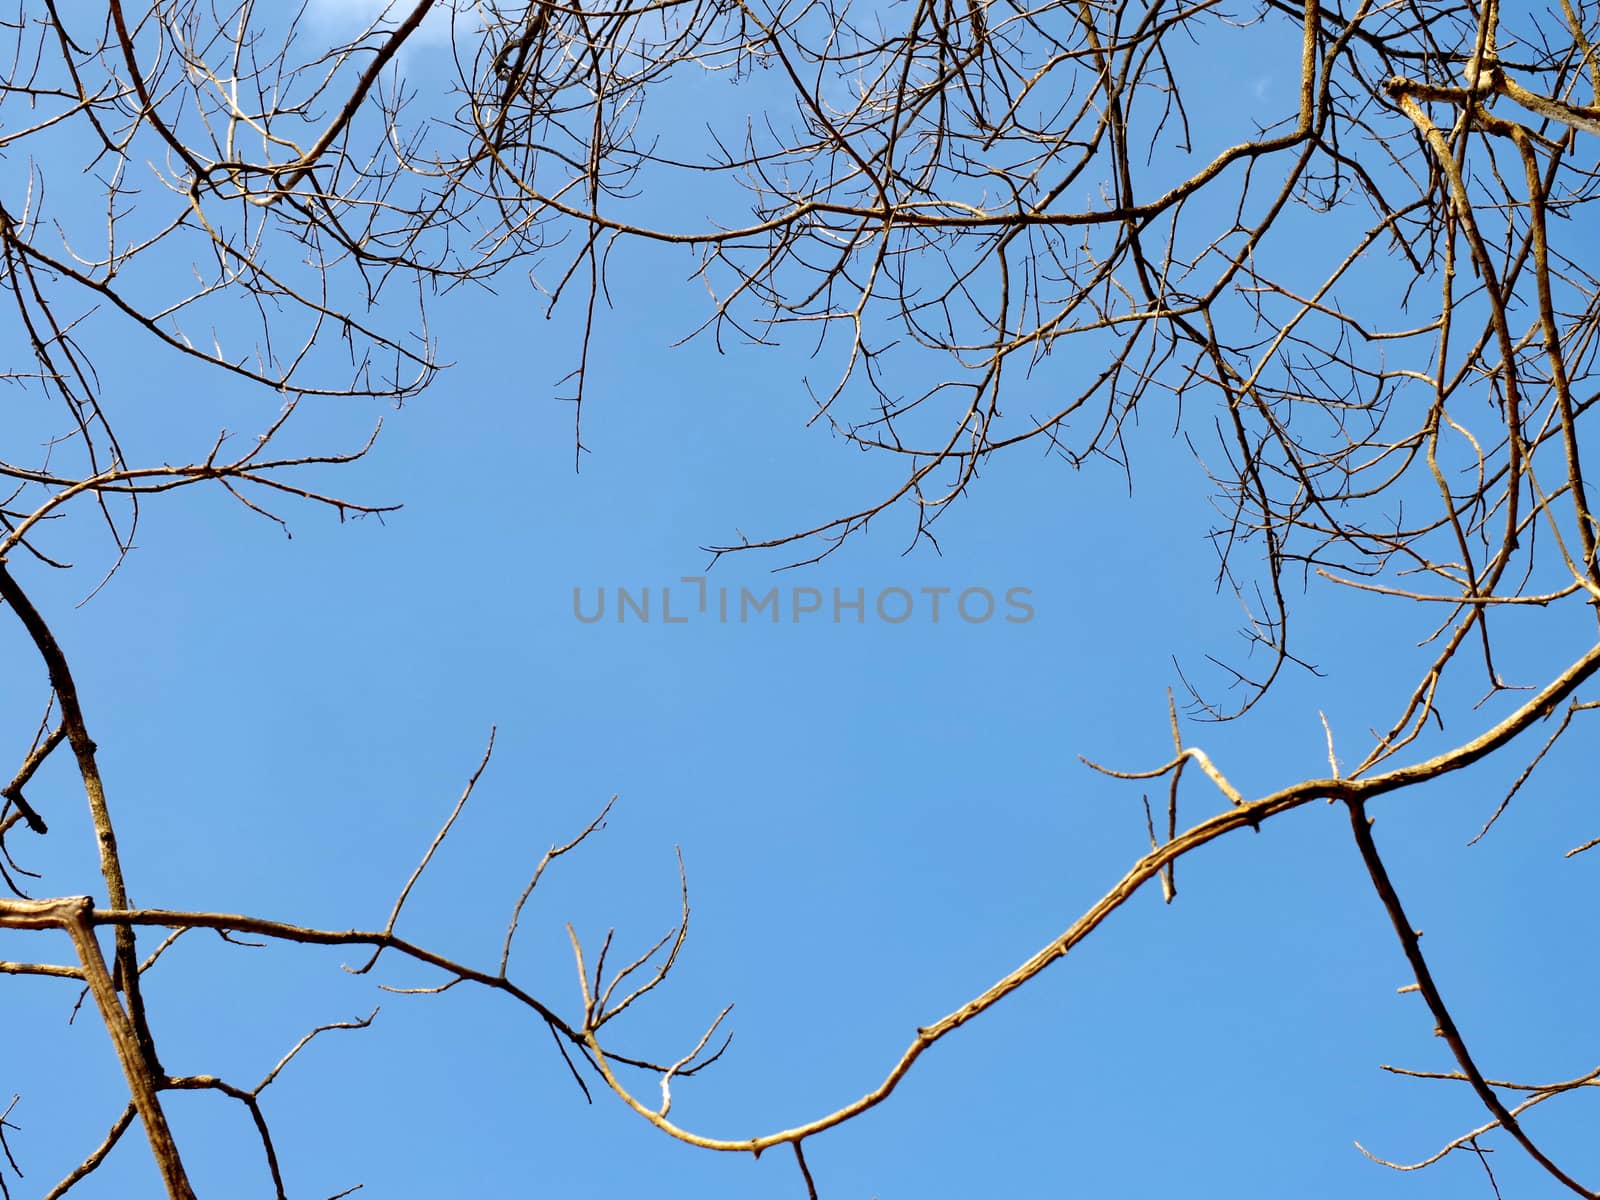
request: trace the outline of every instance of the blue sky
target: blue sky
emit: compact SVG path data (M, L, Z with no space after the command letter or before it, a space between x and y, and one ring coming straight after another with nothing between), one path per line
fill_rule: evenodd
M352 445L383 415L376 452L328 482L349 497L405 505L380 521L285 507L293 538L214 493L192 489L148 506L135 555L87 605L88 575L29 576L72 659L111 790L136 903L244 912L331 928L378 926L497 729L493 763L399 925L404 935L472 963L493 964L511 904L546 846L570 838L616 793L605 831L550 871L524 918L513 967L531 990L567 1014L579 1004L565 922L592 948L614 926L620 951L642 951L675 921L680 846L694 906L689 943L671 983L613 1029L613 1042L672 1057L729 1001L734 1044L717 1068L673 1089L682 1123L713 1136L750 1136L821 1115L874 1086L914 1035L1054 938L1146 849L1139 787L1095 776L1076 757L1144 769L1170 756L1165 691L1206 654L1234 646L1237 602L1216 592L1203 475L1161 419L1136 431L1133 491L1109 463L1074 469L1024 449L997 462L938 526L942 554L919 545L897 511L820 565L773 575L782 559L731 556L709 572L717 588L1029 589L1032 621L863 623L574 620L573 589L659 588L708 572L704 546L808 524L876 494L889 477L816 426L808 430L801 347L718 355L706 341L671 348L699 317L676 285L693 260L652 248L619 259L584 418L587 455L574 473L571 407L555 399L577 328L509 278L495 296L463 290L436 303L432 327L451 370L401 412L338 402L308 411L296 437ZM1387 1077L1378 1065L1450 1069L1377 902L1337 809L1317 805L1183 860L1175 905L1142 894L1064 962L930 1053L887 1105L806 1147L823 1196L1487 1196L1480 1166L1461 1156L1410 1176L1373 1166L1351 1143L1401 1161L1422 1157L1483 1119L1464 1088ZM586 1105L542 1028L511 1006L464 989L426 998L377 992L441 981L395 958L363 978L338 970L359 956L279 947L249 950L191 933L149 979L155 1031L170 1069L254 1081L310 1027L382 1010L370 1030L325 1034L266 1094L292 1194L629 1196L803 1196L791 1155L717 1156L671 1143L603 1093ZM1575 1076L1596 979L1581 923L1589 863L1559 855L1585 836L1577 743L1564 747L1492 838L1465 848L1527 755L1380 804L1377 832L1457 1014L1490 1075ZM1319 678L1296 673L1248 723L1185 727L1248 796L1327 771L1320 711L1357 759L1364 729L1393 715L1414 631L1382 625L1386 611L1320 585L1293 599ZM101 1027L72 1013L70 984L8 982L5 1092L21 1091L12 1140L31 1195L77 1162L121 1108L121 1088ZM149 369L142 341L101 318L111 395L139 452L178 459L225 427L253 428L273 403L168 361ZM177 1096L169 1109L202 1196L271 1194L243 1113L211 1097ZM56 833L27 843L22 862L82 891L95 886L65 761L33 788ZM2 627L8 728L32 725L45 683L15 628ZM1592 1169L1591 1107L1548 1104L1531 1124ZM130 1138L84 1196L155 1195L143 1147ZM1554 1194L1503 1139L1488 1139L1503 1195ZM1581 644L1534 630L1512 652L1529 674ZM1197 788L1185 802L1192 821L1218 802ZM0 957L39 953L10 934Z

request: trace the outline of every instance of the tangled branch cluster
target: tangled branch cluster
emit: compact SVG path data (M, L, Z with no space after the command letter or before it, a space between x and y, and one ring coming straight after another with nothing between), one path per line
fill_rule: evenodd
M6 972L81 980L110 1032L132 1099L107 1138L51 1196L91 1173L137 1117L174 1198L193 1194L160 1105L164 1090L212 1088L247 1106L284 1193L260 1098L281 1064L253 1088L163 1069L139 983L178 933L201 929L396 951L513 998L551 1029L579 1080L597 1077L649 1122L685 1142L731 1152L791 1146L813 1195L802 1143L885 1100L923 1051L1058 960L1130 896L1196 847L1319 798L1348 806L1354 836L1427 1004L1490 1119L1446 1151L1500 1127L1571 1191L1594 1197L1517 1120L1525 1108L1594 1082L1592 1073L1544 1086L1489 1080L1478 1068L1426 964L1370 829L1370 801L1478 763L1565 704L1565 717L1528 769L1596 703L1579 697L1600 664L1591 629L1571 645L1566 667L1474 738L1400 765L1481 664L1491 697L1503 691L1502 632L1536 619L1564 639L1593 622L1600 572L1583 455L1593 417L1600 304L1592 235L1600 82L1593 4L1503 14L1497 0L1269 0L1241 13L1216 0L902 0L626 0L618 4L416 0L341 41L273 6L170 0L89 7L20 0L0 92L0 149L14 165L0 194L0 284L11 312L9 440L0 449L0 597L36 647L52 695L0 815L5 882L22 897L10 839L49 828L26 789L50 754L73 755L95 825L106 902L21 898L0 903L0 927L65 931L77 963L0 963ZM385 930L339 933L238 915L135 909L129 902L89 717L29 579L83 544L67 516L90 509L120 562L150 496L210 483L275 521L278 501L305 500L351 515L384 510L304 485L305 468L359 459L373 443L326 455L279 451L302 406L335 397L398 403L427 387L438 369L426 315L437 295L525 267L552 304L576 304L587 331L567 377L581 415L592 335L604 318L610 257L641 241L679 247L708 294L701 337L808 346L832 374L813 394L814 418L889 467L883 492L804 528L717 548L822 557L877 518L907 512L919 539L996 457L1031 442L1070 462L1136 468L1132 423L1157 418L1188 440L1211 482L1221 580L1240 594L1265 663L1225 666L1231 696L1191 691L1200 714L1242 716L1298 660L1289 597L1311 579L1437 614L1412 688L1351 770L1299 782L1252 801L1173 723L1175 759L1157 771L1112 774L1169 781L1167 833L1069 930L959 1010L923 1028L879 1088L801 1127L736 1140L698 1135L671 1121L671 1083L711 1062L720 1016L686 1058L659 1062L604 1047L603 1027L665 979L684 941L688 907L669 938L611 976L576 943L580 1016L563 1017L508 976L513 916L498 970L457 963L394 935L405 892ZM126 336L272 398L273 413L242 451L224 434L187 465L129 460L120 431L140 418L94 351L101 338ZM447 25L452 91L421 101L397 70L428 19ZM1179 782L1192 761L1224 797L1221 813L1179 830ZM1220 77L1239 44L1259 51L1259 78ZM620 1068L659 1075L661 1103L646 1104ZM142 961L134 933L151 926L172 934ZM102 962L94 929L115 930L114 962Z

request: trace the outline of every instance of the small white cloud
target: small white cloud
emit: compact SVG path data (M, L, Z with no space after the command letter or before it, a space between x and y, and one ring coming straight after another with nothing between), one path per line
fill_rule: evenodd
M322 29L343 36L354 36L378 23L391 28L407 17L418 0L309 0L307 11L309 19ZM448 0L432 0L432 7L421 26L406 43L409 48L448 44L451 36L453 4Z

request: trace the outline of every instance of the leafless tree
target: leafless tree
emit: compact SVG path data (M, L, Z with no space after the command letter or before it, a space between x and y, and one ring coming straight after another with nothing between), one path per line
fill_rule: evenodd
M494 989L547 1026L581 1087L596 1081L666 1135L719 1152L790 1149L813 1196L804 1143L887 1100L927 1049L1057 962L1148 883L1175 897L1174 864L1191 850L1314 802L1339 803L1428 1010L1487 1116L1428 1162L1498 1131L1574 1193L1600 1195L1521 1123L1526 1110L1595 1084L1600 1067L1547 1083L1486 1078L1433 975L1374 834L1372 812L1387 794L1522 754L1512 800L1545 754L1600 703L1582 698L1599 665L1597 531L1583 476L1600 322L1593 230L1600 101L1595 5L1561 0L1558 13L1443 0L1264 0L1240 10L1213 0L904 0L622 0L619 4L413 0L340 43L277 5L20 1L6 22L0 272L14 332L0 540L0 598L35 647L50 693L36 731L9 732L22 764L4 790L1 928L66 932L73 961L0 962L4 973L80 980L110 1034L128 1085L128 1109L51 1198L93 1173L137 1119L173 1198L194 1195L161 1105L173 1089L212 1089L249 1110L280 1197L284 1186L261 1094L318 1030L254 1086L164 1069L140 987L176 937L199 929L305 944L354 944L433 965L454 985ZM1171 427L1205 464L1218 514L1219 581L1245 604L1252 654L1191 681L1194 716L1244 718L1301 659L1290 600L1308 585L1361 592L1421 634L1412 687L1354 754L1328 733L1328 772L1250 797L1173 720L1171 761L1110 777L1165 782L1165 821L1150 820L1150 850L1057 938L957 1010L920 1028L883 1082L852 1102L792 1128L719 1140L674 1123L670 1087L720 1054L721 1016L684 1058L613 1049L608 1023L667 979L687 935L688 891L673 932L622 968L574 937L578 997L544 1001L518 984L510 962L519 914L546 866L597 830L600 820L536 864L495 964L458 963L394 932L408 894L473 790L468 788L380 929L337 932L254 916L132 907L96 755L95 713L36 600L38 579L98 544L102 574L114 573L151 498L192 485L214 485L271 521L291 501L358 516L383 509L310 486L308 471L365 456L373 441L316 453L281 452L305 409L333 396L402 401L429 386L438 368L426 314L453 289L527 270L548 304L577 305L590 332L607 317L607 262L640 241L680 247L706 297L699 337L760 344L804 340L832 374L813 394L815 419L886 465L886 487L848 512L716 548L814 561L875 521L907 520L915 541L1004 454L1032 442L1075 467L1099 458L1136 474L1132 421ZM191 460L125 456L119 430L136 420L95 351L107 321L130 325L155 349L275 397L275 414L245 445L221 436ZM105 904L71 894L82 882L26 879L18 838L49 831L28 784L52 753L72 755L94 823ZM398 68L427 20L446 25L455 90L419 99ZM1242 104L1217 67L1247 41L1264 63L1262 105ZM1507 632L1530 629L1564 664L1512 691L1540 663L1505 648ZM685 128L679 98L711 86L727 99L709 126ZM568 364L581 453L588 339ZM653 198L692 195L698 222L666 224ZM1553 733L1530 755L1511 743L1559 712ZM1186 826L1179 805L1213 810Z

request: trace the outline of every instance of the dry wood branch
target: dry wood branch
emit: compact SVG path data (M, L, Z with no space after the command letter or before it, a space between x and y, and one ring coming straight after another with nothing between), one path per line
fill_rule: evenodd
M1349 809L1355 839L1380 900L1391 919L1406 959L1416 974L1418 987L1437 1023L1438 1033L1444 1038L1468 1082L1500 1127L1504 1128L1545 1171L1570 1190L1587 1197L1593 1194L1552 1160L1520 1125L1516 1111L1507 1108L1476 1064L1441 995L1420 947L1420 937L1411 925L1378 850L1371 831L1372 822L1359 798L1350 798ZM1530 1098L1521 1108L1536 1102Z
M491 729L487 746L478 766L469 779L459 799L425 853L422 859L404 885L392 909L384 930L385 935L391 934L412 889L425 870L469 800L476 785L489 763L493 751L495 731ZM382 946L361 966L351 970L356 974L364 974L370 971L378 960Z
M61 929L71 938L85 981L110 1037L132 1097L132 1105L141 1121L167 1194L173 1200L194 1200L194 1193L159 1099L160 1077L145 1050L136 1027L120 1000L93 933L95 923L92 898L39 901L0 901L0 926L21 929Z
M0 448L0 594L43 660L61 717L47 716L0 797L0 878L21 894L8 831L49 832L35 779L57 747L70 746L89 806L107 904L93 913L40 901L75 938L81 965L0 962L0 974L82 979L112 1033L136 1103L55 1197L94 1170L136 1115L158 1127L154 1093L167 1086L214 1089L250 1106L281 1195L277 1158L254 1092L206 1075L164 1076L145 1015L141 978L186 929L367 949L366 972L390 949L444 974L420 993L476 984L504 993L542 1019L587 1095L572 1047L634 1108L672 1135L723 1151L792 1145L808 1195L818 1192L801 1143L883 1101L927 1047L1038 977L1152 878L1171 901L1179 856L1317 798L1366 803L1480 763L1565 703L1563 720L1514 781L1485 832L1562 744L1597 652L1528 680L1528 631L1595 627L1600 537L1584 450L1600 408L1600 274L1593 251L1600 85L1593 4L1570 0L1549 11L1479 3L1267 0L1251 20L1290 76L1249 104L1199 102L1241 34L1218 2L997 5L932 1L884 11L845 0L642 0L599 4L520 0L450 10L448 102L419 101L398 72L438 3L416 0L342 38L272 6L114 3L98 12L46 0L0 28L10 67L0 80L0 149L20 167L0 203L0 289L22 354L0 372L19 434ZM316 473L366 456L283 453L301 403L399 403L428 387L440 368L429 313L454 289L528 274L546 304L576 312L567 358L546 372L573 402L575 457L615 277L645 260L655 280L672 253L703 295L681 330L714 346L803 347L816 363L794 391L801 415L882 467L858 496L765 533L714 541L712 554L768 552L806 564L893 520L915 546L1009 454L1029 445L1089 476L1106 465L1132 488L1160 426L1195 452L1223 594L1238 597L1243 651L1177 668L1198 719L1244 717L1297 671L1317 672L1297 598L1306 586L1418 623L1405 677L1346 770L1324 718L1329 775L1249 801L1205 752L1186 743L1170 692L1171 762L1113 779L1166 779L1166 829L1144 797L1149 852L1063 934L970 1002L921 1030L880 1087L816 1122L748 1141L699 1138L669 1123L670 1083L714 1061L714 1022L688 1057L665 1063L601 1051L600 1030L663 983L685 944L690 904L680 855L681 916L665 936L618 969L609 932L589 968L574 932L583 1018L568 1022L508 978L519 922L547 867L603 827L610 805L572 841L546 851L512 907L495 971L476 969L395 936L398 919L487 766L489 751L378 930L321 930L226 914L132 908L85 705L28 571L68 569L78 521L98 522L102 581L132 552L145 503L200 483L288 530L279 503L305 500L345 516L388 512L313 485ZM130 335L150 352L150 370L222 382L269 405L244 452L183 429L134 467L118 430L137 397L105 339ZM1514 1121L1546 1089L1507 1109L1455 1037L1452 1048L1494 1120L1449 1145L1485 1157L1477 1139L1500 1126L1556 1178L1577 1188ZM1223 812L1180 831L1178 796L1191 761L1228 802ZM1418 953L1365 825L1356 836L1408 954ZM1186 603L1154 551L1133 582ZM619 1066L659 1076L663 1105L646 1110ZM114 968L91 967L94 928L112 925ZM140 962L133 931L146 924L172 933ZM1468 742L1444 733L1462 719L1490 727ZM1436 988L1415 984L1448 1029Z
M683 1142L714 1151L759 1153L771 1147L799 1141L849 1121L888 1099L927 1048L987 1011L1069 953L1153 878L1159 878L1166 865L1240 828L1257 828L1263 821L1317 800L1343 800L1356 809L1366 801L1462 770L1516 737L1600 669L1600 644L1570 665L1554 683L1479 736L1427 761L1360 779L1332 778L1304 781L1254 801L1241 802L1198 824L1143 857L1061 935L993 985L941 1019L919 1029L909 1047L879 1085L852 1102L812 1121L781 1131L738 1140L707 1137L678 1126L637 1099L613 1071L593 1029L586 1027L583 1039L608 1086L650 1124ZM588 1014L594 1007L577 939L569 928ZM1159 772L1126 776L1146 779Z

